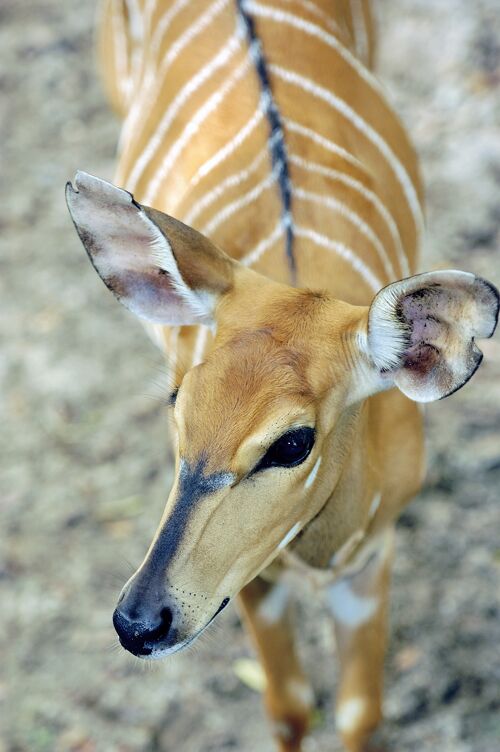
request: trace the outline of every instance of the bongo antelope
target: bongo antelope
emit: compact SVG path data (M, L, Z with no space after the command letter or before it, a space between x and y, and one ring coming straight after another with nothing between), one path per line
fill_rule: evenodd
M141 566L124 586L113 619L122 645L137 656L160 658L183 648L204 631L229 601L237 596L267 677L266 703L280 751L299 750L309 721L313 695L296 659L291 631L287 568L305 571L323 587L336 634L340 664L336 709L337 726L347 750L360 752L380 720L388 590L395 518L421 485L424 468L421 417L417 403L441 399L466 384L483 357L474 340L492 336L500 309L498 292L488 281L458 270L415 274L423 222L422 190L416 153L371 69L375 46L368 0L106 0L100 26L102 68L110 99L123 120L115 185L79 171L67 189L67 202L77 231L98 274L120 302L141 319L168 357L177 384L168 401L176 456L175 479L159 527Z

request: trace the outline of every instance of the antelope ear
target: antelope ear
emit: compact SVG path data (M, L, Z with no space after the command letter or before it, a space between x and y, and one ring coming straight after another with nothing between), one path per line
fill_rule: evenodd
M80 171L75 175L74 188L69 182L66 187L67 204L78 234L97 273L121 303L139 317L157 323L174 325L211 324L218 299L232 287L233 261L199 233L167 215L136 202L130 193L96 177Z
M483 357L475 342L475 338L490 338L494 332L498 318L500 300L498 290L487 281L472 274L453 270L421 274L391 284L380 291L373 301L368 314L368 350L384 382L389 378L405 395L418 402L428 402L446 397L463 386L476 371Z

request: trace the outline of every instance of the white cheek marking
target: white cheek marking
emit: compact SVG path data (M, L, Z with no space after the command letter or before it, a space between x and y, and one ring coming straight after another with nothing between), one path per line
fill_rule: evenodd
M354 730L358 726L363 714L365 707L365 701L361 698L351 698L341 704L336 714L336 721L337 727L340 731L347 732Z
M308 476L305 482L305 489L309 488L314 482L316 478L321 462L322 458L320 455Z
M360 597L355 593L346 581L341 581L331 586L327 592L327 600L328 606L333 616L343 624L349 627L357 627L368 621L374 614L377 608L378 603L376 598L368 597Z
M307 707L311 707L314 701L314 697L312 689L305 681L298 679L291 679L287 684L287 688L290 695L301 704Z
M369 511L369 519L372 520L376 514L379 508L381 501L382 495L380 492L376 494L375 495L372 500Z
M282 617L288 604L289 596L289 588L288 584L282 583L276 583L273 587L261 602L258 609L258 617L263 621L269 624L276 624Z
M297 534L301 528L303 522L299 522L294 525L288 532L282 540L278 546L278 550L285 548Z

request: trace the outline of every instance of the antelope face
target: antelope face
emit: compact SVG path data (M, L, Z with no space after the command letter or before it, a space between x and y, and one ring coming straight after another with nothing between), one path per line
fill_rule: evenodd
M165 215L136 203L129 193L83 173L76 174L75 189L68 183L67 200L77 230L101 279L127 308L143 319L166 325L210 325L217 329L213 347L203 363L186 373L170 401L176 448L176 476L160 525L143 563L123 589L113 619L122 645L136 655L158 658L184 647L203 631L238 591L258 574L312 520L333 493L342 468L342 462L356 438L356 420L363 398L394 385L415 401L426 401L446 396L468 380L482 359L473 338L492 335L498 313L498 292L488 283L462 271L424 274L390 285L376 296L370 308L350 306L323 294L281 286L239 265L195 231Z
M328 381L334 369L328 367L324 351L313 358L310 341L314 325L320 326L330 305L319 296L297 291L278 291L272 287L261 295L260 317L266 319L271 309L280 304L287 310L287 332L255 315L255 326L236 330L231 322L238 319L231 303L218 318L218 333L214 347L203 363L187 372L171 400L171 422L176 444L176 476L158 532L142 565L125 588L115 616L115 625L124 646L133 652L158 657L187 644L209 624L217 613L291 541L326 501L335 482L336 471L328 457L335 442L336 417L344 405L344 381L340 367L336 367L337 388L328 390ZM301 327L302 331L293 338L290 333ZM322 467L331 466L326 478ZM145 624L146 633L137 624Z

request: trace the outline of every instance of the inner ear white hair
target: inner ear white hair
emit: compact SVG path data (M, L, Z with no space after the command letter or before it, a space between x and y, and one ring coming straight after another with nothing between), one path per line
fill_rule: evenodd
M371 359L382 376L391 375L394 383L404 394L417 401L424 402L442 398L457 390L466 383L478 367L483 356L474 339L491 337L497 325L499 307L499 293L491 283L470 273L451 270L420 274L387 286L376 295L368 314L368 348Z

